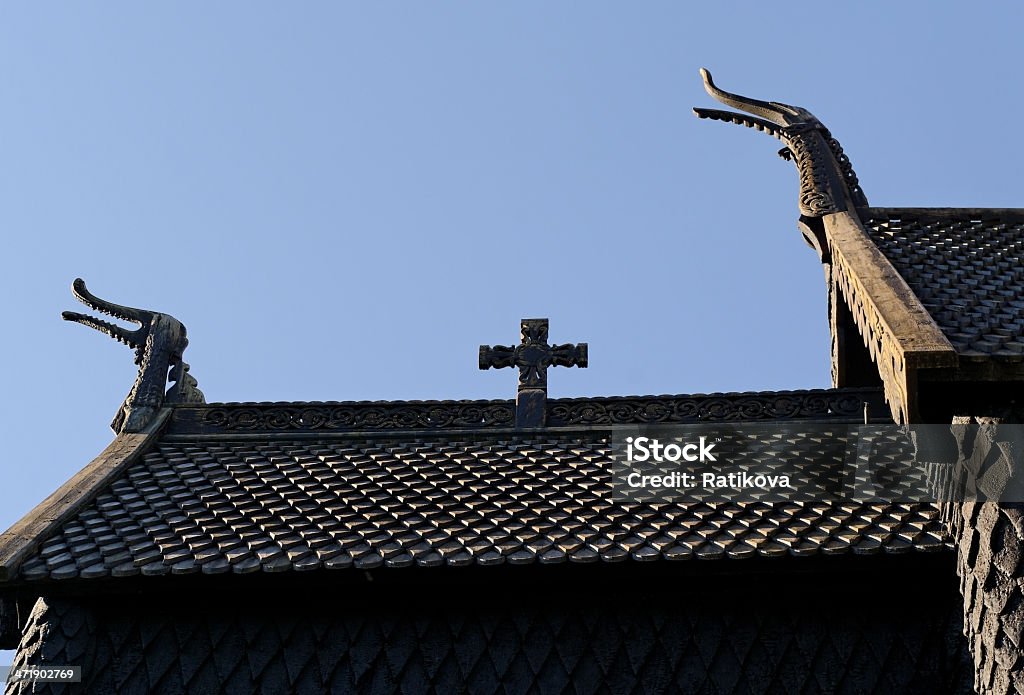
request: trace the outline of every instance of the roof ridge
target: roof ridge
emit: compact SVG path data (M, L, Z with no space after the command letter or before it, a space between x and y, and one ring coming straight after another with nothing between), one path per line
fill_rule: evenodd
M260 433L338 433L345 432L486 430L517 428L515 400L492 400L488 401L380 401L312 403L308 402L209 404L176 406L168 432L175 436ZM820 418L835 420L862 421L866 410L877 415L886 412L882 390L878 388L844 388L677 395L673 396L623 396L551 399L546 404L546 427L603 426L627 424L682 423L708 421L754 421Z
M438 404L500 404L513 403L515 399L509 398L491 399L395 399L328 401L234 401L177 404L175 408L217 408L241 406L278 406L282 407L319 406L427 405ZM880 387L842 387L840 388L820 388L798 389L706 392L667 394L645 394L590 396L572 396L549 398L549 402L622 400L639 399L660 399L738 397L775 395L834 394L864 392L881 392Z

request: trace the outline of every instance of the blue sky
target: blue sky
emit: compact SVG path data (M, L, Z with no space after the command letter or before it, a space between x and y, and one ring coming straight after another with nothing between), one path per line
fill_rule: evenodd
M724 89L808 107L841 139L872 205L1020 206L1024 140L1012 126L1020 107L1020 6L913 2L788 6L593 3L303 4L300 9L273 3L5 5L0 11L0 227L3 231L4 376L0 525L7 528L99 452L112 437L108 424L136 375L130 350L97 333L59 320L60 310L79 308L68 289L78 275L102 298L173 314L189 327L187 359L209 401L491 398L514 396L515 374L476 369L477 345L516 342L521 317L549 316L552 341L590 343L590 369L555 370L550 378L552 396L679 393L829 386L825 290L820 265L796 232L796 172L774 154L780 145L763 134L693 118L690 107L714 103L702 90L697 68L707 66Z

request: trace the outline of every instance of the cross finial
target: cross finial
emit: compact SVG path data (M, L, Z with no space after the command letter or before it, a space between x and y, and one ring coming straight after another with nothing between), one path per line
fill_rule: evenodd
M491 368L518 367L520 371L517 398L516 426L521 428L528 427L544 427L547 390L547 370L548 366L587 367L588 353L587 343L548 345L548 319L522 319L521 324L521 344L513 347L480 345L479 366L482 371Z

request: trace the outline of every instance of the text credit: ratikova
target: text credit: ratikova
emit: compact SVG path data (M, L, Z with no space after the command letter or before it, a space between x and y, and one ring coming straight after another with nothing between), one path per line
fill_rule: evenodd
M760 474L753 474L746 472L732 472L725 474L719 474L706 472L698 474L673 471L662 474L649 475L634 471L627 475L626 480L628 486L632 488L694 488L701 487L707 489L743 489L752 488L763 489L792 488L788 475Z

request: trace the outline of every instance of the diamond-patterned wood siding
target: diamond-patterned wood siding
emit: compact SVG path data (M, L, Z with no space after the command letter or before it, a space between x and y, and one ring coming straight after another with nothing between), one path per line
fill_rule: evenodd
M102 599L46 599L36 605L15 665L84 664L84 692L137 693L597 693L970 693L971 671L960 632L960 609L950 585L917 574L912 587L897 583L830 593L821 578L786 588L760 581L742 591L720 591L675 581L674 590L644 591L637 582L625 582L603 596L564 587L479 586L456 595L434 588L382 597L362 589L328 599L320 593L307 603L288 598L223 597L215 601L194 596L144 601L122 597ZM37 683L36 693L75 692L66 686ZM31 690L11 686L9 695Z

